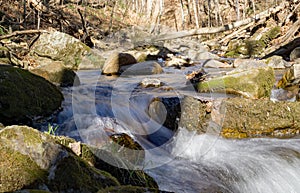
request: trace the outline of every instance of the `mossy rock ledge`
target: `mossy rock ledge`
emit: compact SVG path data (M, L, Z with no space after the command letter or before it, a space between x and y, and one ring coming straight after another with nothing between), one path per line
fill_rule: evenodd
M108 173L90 166L86 161L77 156L68 148L60 144L49 135L47 134L26 126L9 126L0 131L0 188L0 192L10 192L25 189L41 189L53 192L88 192L96 192L101 189L111 186L118 186L120 185L118 181Z
M189 130L197 131L197 133L202 134L209 131L226 138L246 138L261 137L284 138L290 138L299 135L300 129L300 102L285 102L287 101L274 102L270 100L262 99L254 99L236 98L220 99L213 101L201 101L198 99L191 97L185 97L183 101L183 110L179 125Z
M273 68L267 66L265 67L261 67L246 69L237 69L229 72L225 75L220 77L216 77L206 81L200 82L197 87L199 92L223 92L230 94L234 94L248 98L256 99L261 98L270 98L271 90L275 83L275 77Z
M18 124L31 124L31 120L36 117L45 117L50 115L60 108L63 98L63 96L58 88L43 78L35 75L26 70L24 70L10 66L0 66L0 122L5 125Z

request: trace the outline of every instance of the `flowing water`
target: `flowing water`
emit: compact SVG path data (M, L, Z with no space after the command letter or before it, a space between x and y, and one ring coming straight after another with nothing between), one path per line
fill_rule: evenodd
M273 192L300 192L300 139L272 139L268 138L235 140L222 139L216 135L205 134L199 135L181 128L175 133L167 128L150 116L148 111L149 105L155 97L177 97L180 101L185 94L210 100L219 97L228 97L223 94L202 94L196 93L191 85L187 84L184 74L200 66L179 70L168 68L164 69L165 73L160 75L108 77L100 75L100 71L94 70L77 72L80 79L81 85L76 87L63 89L65 100L63 106L63 111L59 113L56 121L59 126L58 134L67 135L91 145L98 145L107 139L107 132L126 133L131 136L141 144L146 151L145 161L138 168L143 169L157 181L161 190L181 193L186 192L192 193L197 192L260 192L264 193ZM138 84L146 77L158 78L165 84L160 88L143 88Z

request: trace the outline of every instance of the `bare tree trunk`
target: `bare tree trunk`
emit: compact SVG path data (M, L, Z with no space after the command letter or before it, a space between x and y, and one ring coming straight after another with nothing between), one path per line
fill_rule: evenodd
M113 20L114 12L117 2L117 0L114 0L113 2L113 6L111 12L110 19L109 30L107 31L111 32L112 30Z
M241 20L240 19L240 13L239 4L239 0L235 0L236 7L237 21Z
M196 28L199 28L199 25L198 12L196 0L193 0L194 13L195 19Z
M184 24L185 26L185 20L184 7L183 0L180 0L181 10L181 14L182 12L181 16L182 20L182 25L181 23L182 26L183 31L185 29Z

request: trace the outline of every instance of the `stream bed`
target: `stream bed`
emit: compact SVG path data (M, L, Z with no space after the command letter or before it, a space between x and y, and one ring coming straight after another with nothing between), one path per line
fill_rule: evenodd
M158 123L155 118L149 116L149 104L157 97L174 97L180 100L186 95L212 100L215 98L230 97L229 95L213 93L197 93L191 84L186 81L185 74L200 67L196 66L181 70L170 68L164 68L164 73L159 75L127 76L114 77L110 76L103 76L99 70L89 70L77 72L81 83L78 87L64 88L63 93L65 98L63 109L56 118L56 123L59 127L56 134L69 136L93 146L100 146L103 141L107 140L107 132L126 133L142 145L146 154L144 162L136 165L134 169L143 169L156 180L161 190L179 193L212 192L263 192L300 192L300 139L281 139L263 138L236 140L222 138L217 135L206 134L200 135L180 128L176 131L172 131ZM142 88L139 83L145 78L157 78L163 82L163 86L156 88Z

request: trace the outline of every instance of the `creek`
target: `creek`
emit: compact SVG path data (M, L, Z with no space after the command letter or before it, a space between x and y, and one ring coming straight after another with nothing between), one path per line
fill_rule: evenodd
M136 169L143 169L157 181L161 190L180 193L211 192L263 192L300 192L300 139L280 139L264 138L235 140L222 138L216 135L207 134L199 135L181 128L174 132L164 126L153 117L149 116L149 105L156 97L175 97L180 101L185 94L209 100L220 97L229 97L225 94L207 93L196 93L192 85L188 84L185 78L186 72L198 69L199 65L182 70L171 68L164 68L164 73L159 75L127 76L114 77L101 75L100 70L89 70L77 72L81 83L78 87L64 88L63 92L65 99L62 110L56 118L56 123L59 127L57 134L69 136L94 146L100 146L107 138L107 133L127 133L142 145L146 152L145 160L142 164L136 165ZM145 78L158 78L165 84L159 88L142 88L139 83Z

